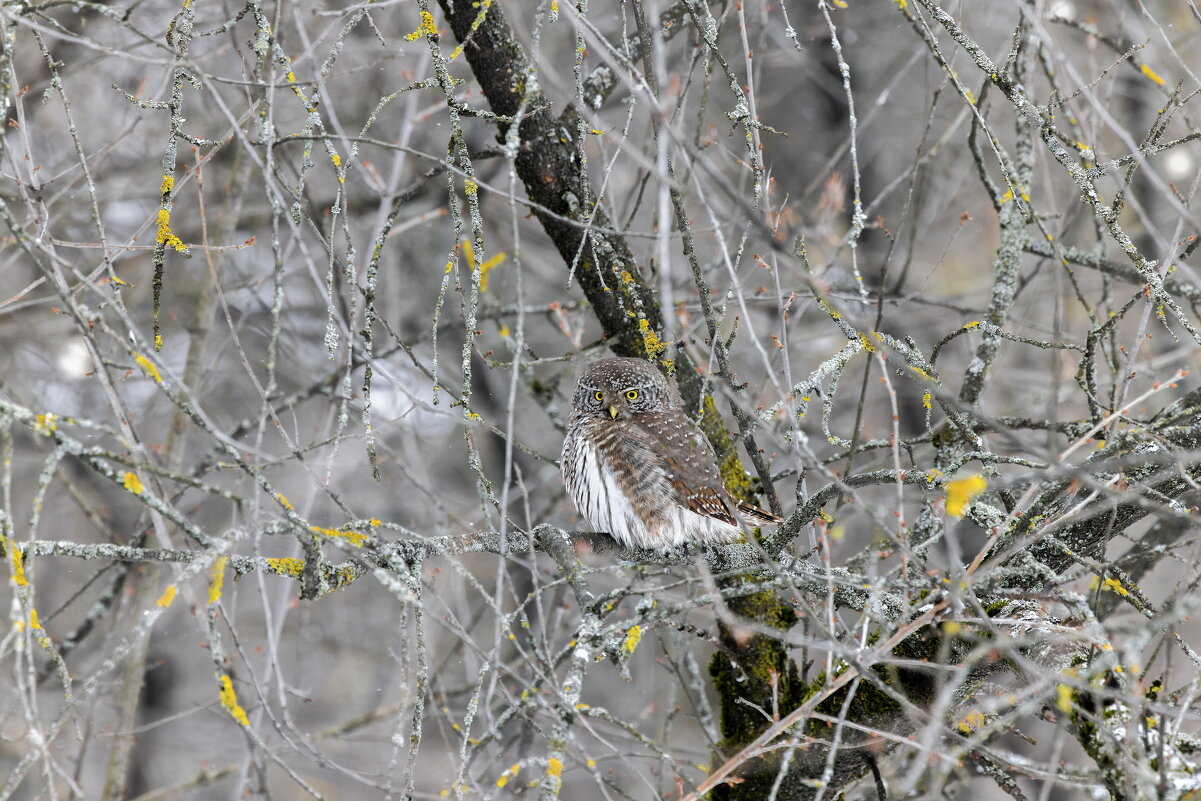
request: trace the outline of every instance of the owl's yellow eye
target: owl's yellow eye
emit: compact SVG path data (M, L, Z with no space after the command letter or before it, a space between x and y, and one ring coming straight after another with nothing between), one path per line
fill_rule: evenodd
M604 400L604 393L601 391L595 391L594 396L595 400L599 402Z
M638 391L630 389L625 394L628 400L632 401L637 399L639 395Z

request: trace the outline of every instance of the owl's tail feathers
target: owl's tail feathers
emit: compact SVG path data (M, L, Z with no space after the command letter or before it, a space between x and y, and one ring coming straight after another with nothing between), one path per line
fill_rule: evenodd
M738 499L736 503L739 511L755 522L763 524L778 524L783 522L783 519L771 513L745 501Z

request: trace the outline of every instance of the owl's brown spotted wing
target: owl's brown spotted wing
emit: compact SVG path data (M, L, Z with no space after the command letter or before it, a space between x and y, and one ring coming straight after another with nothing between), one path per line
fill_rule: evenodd
M722 493L710 486L692 487L682 480L672 475L675 459L667 459L669 480L675 491L677 501L689 511L719 520L738 527L738 522L730 512Z
M637 424L653 443L660 457L665 476L672 489L676 503L692 512L735 526L739 525L727 502L727 495L716 466L716 458L711 446L692 420L679 409L672 409L664 412L638 415Z
M663 464L667 478L673 489L677 503L690 511L736 526L740 524L732 513L731 504L736 505L739 512L758 523L780 523L781 519L751 504L731 496L725 488L716 464L716 456L711 445L692 420L678 409L662 413L641 415L638 423L643 430L657 441L656 447L663 456Z
M766 524L778 524L783 522L783 519L744 500L737 499L737 507L739 511L756 522Z

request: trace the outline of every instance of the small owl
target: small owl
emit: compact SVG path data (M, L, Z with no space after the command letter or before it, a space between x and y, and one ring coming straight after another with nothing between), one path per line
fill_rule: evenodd
M675 384L649 362L632 358L609 358L591 364L579 378L560 463L567 488L580 512L596 530L607 532L622 546L663 551L684 543L703 545L731 542L742 538L742 529L732 510L758 522L781 522L777 517L731 496L722 483L711 444L683 410L683 401Z

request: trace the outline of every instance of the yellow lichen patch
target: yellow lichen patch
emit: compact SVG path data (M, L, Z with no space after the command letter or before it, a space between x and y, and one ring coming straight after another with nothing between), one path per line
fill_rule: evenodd
M57 416L51 412L44 414L37 414L35 417L34 431L47 436L52 432L57 430Z
M962 326L963 329L968 330L977 328L981 325L981 321L970 321Z
M289 511L293 511L294 508L291 502L281 493L276 493L276 499L283 507Z
M521 768L520 764L514 764L503 772L496 782L497 788L503 788L509 781L517 776Z
M987 721L984 713L978 710L974 710L965 715L958 723L958 730L963 734L969 734L982 726Z
M14 584L19 587L23 587L28 586L28 581L26 577L23 562L24 556L21 550L6 537L4 543L12 561L12 572Z
M159 607L166 608L170 606L177 594L177 589L175 585L168 585L155 603Z
M948 620L942 623L942 629L944 633L952 636L959 633L963 627L958 621Z
M895 0L897 5L900 10L907 10L907 0Z
M123 485L129 492L135 495L140 495L144 490L144 486L138 477L135 472L130 471L125 473L123 479Z
M480 265L480 288L481 292L486 292L488 287L488 279L490 271L505 261L506 255L502 252L491 257Z
M493 0L479 0L479 2L473 3L473 7L477 6L481 9L479 13L472 23L469 31L475 32L483 22L486 16L487 11L491 7Z
M464 181L464 193L468 196L475 196L478 192L478 184L473 180L467 177Z
M1105 587L1116 592L1122 596L1128 596L1129 594L1128 590L1123 586L1121 582L1114 578L1105 578L1104 583Z
M983 492L987 487L987 481L983 476L973 475L949 482L946 487L946 510L948 514L957 517L962 516L970 500Z
M1071 687L1065 684L1058 684L1056 692L1056 707L1066 714L1071 713L1073 691Z
M161 334L155 334L154 346L156 351L161 349L163 342Z
M1150 80L1158 85L1165 85L1165 80L1156 73L1152 68L1145 64L1140 66L1140 71Z
M337 569L333 575L333 583L335 588L341 588L349 585L356 577L354 568L350 566L345 566Z
M414 41L423 35L428 36L437 36L437 29L432 14L424 10L420 12L421 23L418 29L404 37L408 41Z
M649 321L644 318L640 318L638 323L644 346L648 355L653 358L657 356L665 350L666 346L655 332L651 328Z
M474 272L477 268L480 273L480 290L486 292L488 287L488 273L505 260L506 256L503 252L493 256L481 264L476 259L471 241L464 239L463 244L463 251L469 265ZM474 194L475 183L468 180L468 194ZM453 262L447 265L447 273L451 269Z
M208 599L207 603L211 606L220 600L222 593L224 577L224 572L228 559L227 555L216 558L210 570L210 580L208 592Z
M311 530L317 533L333 538L337 538L344 539L352 544L356 546L363 546L368 541L368 535L351 530L346 530L331 528L325 528L312 525Z
M238 723L244 727L249 727L249 721L245 711L238 703L231 679L228 675L222 674L220 678L220 687L219 696L221 704Z
M548 761L547 768L547 776L554 779L559 779L561 776L563 766L561 761L555 757L551 757Z
M640 625L634 625L628 631L622 646L622 651L628 655L632 655L639 643L642 635L642 630Z
M53 652L53 643L45 630L41 625L36 608L31 608L29 612L29 625L30 629L35 635L37 643L44 649Z
M170 211L167 209L160 209L157 215L157 225L156 242L160 244L165 244L170 247L181 253L187 253L187 246L173 233L170 227Z
M174 183L173 176L164 173L161 183L160 190L163 195L167 195L172 191Z
M140 354L135 354L135 360L145 375L153 380L157 383L162 383L162 378L160 373L156 366L148 359Z
M919 367L910 365L909 368L910 371L920 377L924 378L928 380L933 380L931 376L923 369Z
M269 558L266 560L269 572L296 578L300 577L303 571L304 564L303 560L296 558Z
M928 410L932 409L932 393L928 392L923 392L922 400L922 404L924 408Z

